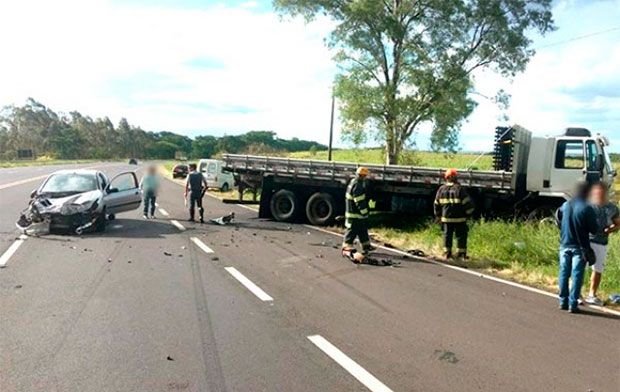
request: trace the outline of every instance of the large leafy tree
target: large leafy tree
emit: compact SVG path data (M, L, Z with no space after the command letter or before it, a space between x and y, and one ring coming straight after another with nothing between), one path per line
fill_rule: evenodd
M475 103L470 96L474 83L472 73L482 67L490 67L504 76L511 77L523 70L532 54L530 32L545 33L553 29L550 0L274 0L275 7L283 14L300 15L311 21L316 15L327 15L337 23L327 43L337 51L336 59L342 70L336 80L336 93L339 98L345 136L358 142L364 140L369 131L385 144L386 164L397 164L399 155L417 129L424 124L432 126L432 142L435 149L455 150L458 144L458 131L462 122L474 109Z

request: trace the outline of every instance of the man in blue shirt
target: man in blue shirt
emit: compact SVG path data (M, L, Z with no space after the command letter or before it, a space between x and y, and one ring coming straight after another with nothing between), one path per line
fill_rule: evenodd
M583 282L586 263L583 251L590 248L590 240L589 235L598 232L598 225L594 210L586 201L589 189L588 184L580 182L576 185L573 199L564 203L560 211L560 219L561 237L559 255L559 274L558 279L560 308L574 313L578 313L578 303ZM572 286L569 290L569 277L572 281Z

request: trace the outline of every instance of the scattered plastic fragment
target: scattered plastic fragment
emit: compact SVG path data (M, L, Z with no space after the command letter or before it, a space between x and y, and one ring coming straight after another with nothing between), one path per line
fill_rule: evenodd
M166 360L167 359L169 361L174 361L174 360L171 356L167 356Z
M168 256L172 256L172 254L168 252L164 251L164 253L163 251L164 255Z

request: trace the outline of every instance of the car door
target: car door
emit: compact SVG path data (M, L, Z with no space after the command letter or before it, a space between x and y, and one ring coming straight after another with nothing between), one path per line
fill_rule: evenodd
M134 172L123 172L111 179L105 191L104 200L108 214L113 214L136 209L141 205L141 197L138 180Z

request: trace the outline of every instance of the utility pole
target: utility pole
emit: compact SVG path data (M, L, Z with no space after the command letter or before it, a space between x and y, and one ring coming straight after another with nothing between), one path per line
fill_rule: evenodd
M333 91L332 92L331 110L330 129L329 135L328 156L328 161L332 161L332 153L333 131L334 121L335 101L335 97Z

